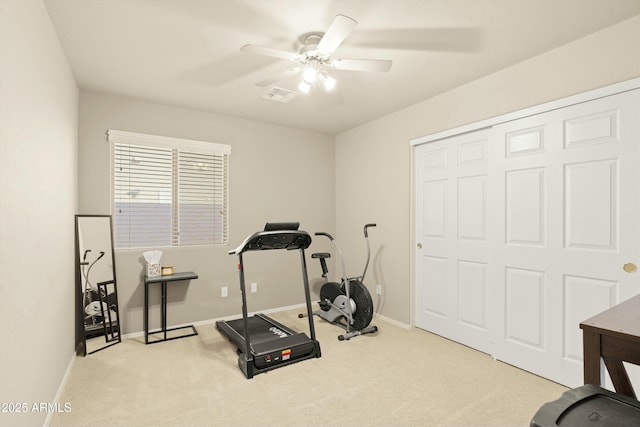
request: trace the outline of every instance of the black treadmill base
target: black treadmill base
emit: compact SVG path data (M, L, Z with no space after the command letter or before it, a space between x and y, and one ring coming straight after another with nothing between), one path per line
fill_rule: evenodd
M240 353L238 360L238 366L248 380L254 377L253 376L309 359L321 357L320 346L318 341L313 341L309 340L303 345L283 350L278 353L277 351L269 354L280 359L269 362L265 359L266 355L256 356L250 354L248 358L244 353ZM288 358L287 354L288 350L290 352Z
M247 318L250 340L250 351L245 352L244 325L243 318L216 322L216 328L237 346L238 358L238 366L248 379L258 374L282 367L304 360L321 357L320 345L318 341L311 339L304 333L298 333L262 313Z
M530 427L635 427L640 426L640 402L630 398L610 391L594 385L585 385L564 392L562 396L554 401L546 403L540 408L531 421Z

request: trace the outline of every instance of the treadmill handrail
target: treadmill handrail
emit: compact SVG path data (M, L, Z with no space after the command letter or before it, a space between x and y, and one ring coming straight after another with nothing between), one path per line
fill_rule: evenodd
M250 251L284 249L288 250L301 249L305 249L309 247L311 243L311 237L306 231L292 230L277 230L273 231L260 231L253 234L248 237L235 249L228 252L230 255L243 253Z

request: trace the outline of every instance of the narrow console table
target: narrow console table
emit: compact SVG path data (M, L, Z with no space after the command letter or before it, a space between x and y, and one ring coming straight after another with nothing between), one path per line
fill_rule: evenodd
M602 358L611 378L616 392L636 399L636 395L625 368L623 362L640 365L640 294L627 300L581 323L580 327L583 331L584 377L584 384L590 384L601 385L602 379L601 362Z
M144 320L145 336L145 344L151 344L164 341L198 335L196 328L192 325L178 327L167 329L167 282L190 280L199 278L197 274L193 272L180 272L175 274L155 277L149 277L145 276L144 280L145 304ZM149 324L148 320L149 314L149 285L155 283L161 283L161 329L154 331L149 331ZM181 330L179 329L191 329L193 333L167 338L167 331ZM158 333L163 332L163 338L149 342L149 335Z

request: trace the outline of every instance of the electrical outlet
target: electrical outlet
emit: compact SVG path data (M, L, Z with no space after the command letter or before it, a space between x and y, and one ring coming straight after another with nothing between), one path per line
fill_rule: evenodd
M382 286L381 284L377 284L376 287L376 293L377 295L381 295L382 293Z
M221 288L221 296L222 298L226 298L228 295L228 287L225 286Z
M257 284L256 282L252 282L251 285L251 291L252 293L256 293L257 291Z

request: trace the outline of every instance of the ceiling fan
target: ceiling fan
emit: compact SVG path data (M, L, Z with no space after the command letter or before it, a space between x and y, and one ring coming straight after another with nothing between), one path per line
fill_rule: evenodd
M243 52L267 56L299 63L296 66L268 79L255 84L261 87L270 86L286 78L302 73L302 79L296 88L299 92L308 93L312 87L321 84L324 89L331 90L335 87L336 80L329 75L328 69L359 71L388 72L392 65L392 61L383 59L354 59L332 58L333 53L355 28L357 21L347 16L338 14L333 20L326 32L314 32L306 33L298 38L302 45L298 52L292 52L248 44L239 49Z

